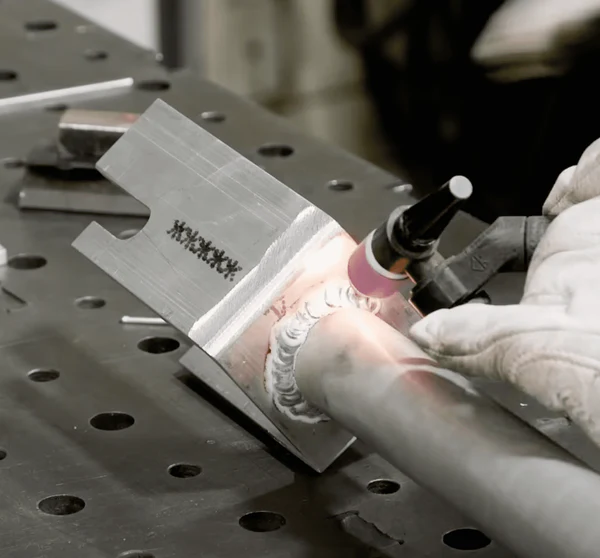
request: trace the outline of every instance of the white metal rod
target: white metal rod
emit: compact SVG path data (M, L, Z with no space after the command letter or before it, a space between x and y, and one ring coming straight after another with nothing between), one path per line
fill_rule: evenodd
M373 446L378 452L412 479L445 499L478 524L485 533L523 558L598 558L600 550L600 476L541 434L475 390L471 383L458 374L442 369L408 339L371 314L357 310L343 310L321 320L311 331L296 360L296 380L303 396L358 437Z
M151 317L129 316L125 315L120 318L120 323L124 324L133 325L168 325L162 318L158 317Z
M22 110L28 110L34 107L46 105L55 102L60 102L62 103L77 100L90 100L100 96L104 97L111 94L118 94L133 87L135 81L130 77L126 77L120 79L51 90L32 93L0 99L0 115L11 112Z

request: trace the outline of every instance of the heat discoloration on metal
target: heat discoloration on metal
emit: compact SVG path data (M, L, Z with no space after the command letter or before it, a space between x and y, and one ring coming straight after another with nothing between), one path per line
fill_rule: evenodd
M235 151L160 100L155 102L97 164L100 171L148 207L152 213L145 227L132 238L121 241L93 222L73 245L221 364L203 378L211 385L220 385L223 368L244 395L241 401L250 401L272 427L267 430L281 443L317 470L323 470L354 440L352 436L333 422L300 421L279 411L264 381L273 326L297 312L305 297L332 281L347 282L347 260L357 245L335 220ZM395 326L404 328L413 311L399 295L386 301L380 315ZM236 394L236 406L240 407L240 393Z
M358 294L348 282L332 282L328 281L312 291L297 304L297 310L279 321L271 330L269 349L265 369L265 386L277 409L292 419L310 423L318 423L329 419L325 414L305 400L295 381L295 363L297 354L314 325L322 318L343 308L358 308L373 313L378 313L381 303L375 299L370 299Z

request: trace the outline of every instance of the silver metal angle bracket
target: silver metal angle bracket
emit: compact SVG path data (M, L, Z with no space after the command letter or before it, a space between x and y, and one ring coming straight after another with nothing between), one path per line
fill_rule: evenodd
M265 367L271 351L273 326L302 307L310 293L322 292L324 284L345 284L347 259L356 244L331 217L161 100L156 101L98 162L99 171L149 208L151 216L143 229L131 239L119 240L94 221L72 245L196 344L182 359L183 364L263 428L281 444L317 471L322 471L352 443L354 437L330 420L309 420L296 411L284 412L271 390L265 377ZM405 323L414 315L400 295L382 310L388 321Z

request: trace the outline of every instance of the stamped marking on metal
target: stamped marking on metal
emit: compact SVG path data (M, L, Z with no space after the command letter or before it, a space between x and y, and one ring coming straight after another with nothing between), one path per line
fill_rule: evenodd
M208 241L187 225L185 221L175 220L172 228L166 231L169 236L202 261L214 269L226 279L234 281L236 273L243 270L238 261L233 259L225 255L225 251L214 246L212 241Z

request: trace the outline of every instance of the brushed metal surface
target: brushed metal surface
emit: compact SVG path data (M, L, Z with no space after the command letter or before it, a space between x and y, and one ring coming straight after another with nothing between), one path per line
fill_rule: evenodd
M316 470L323 470L352 442L353 437L331 422L314 426L290 421L270 408L270 402L264 387L263 370L268 347L270 326L278 318L267 310L297 276L303 257L344 232L330 217L162 101L156 101L98 163L98 169L150 209L150 219L140 233L124 242L93 222L74 242L73 246L124 286L218 361L279 429L279 439L290 441L286 445L304 457Z
M142 204L106 180L100 179L74 180L55 172L48 176L42 171L26 170L16 185L19 189L18 196L18 204L21 209L31 209L52 211L97 214L111 214L123 216L139 216L144 217L149 215L148 209Z
M323 471L354 439L334 422L305 423L302 415L283 415L277 407L265 383L265 363L271 348L272 327L284 316L295 312L311 291L328 281L346 277L346 260L356 245L332 218L164 102L156 101L100 160L97 169L149 208L152 215L144 228L130 240L120 240L93 222L72 245L217 360L208 385L222 385L218 378L225 371L273 424L276 438L317 471ZM383 302L382 314L402 320L411 307L398 295Z

